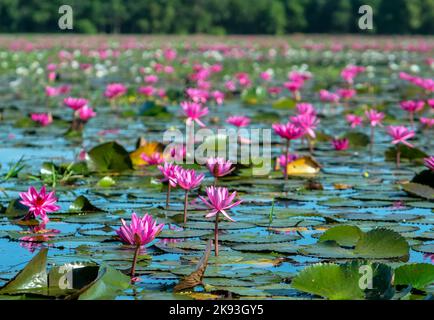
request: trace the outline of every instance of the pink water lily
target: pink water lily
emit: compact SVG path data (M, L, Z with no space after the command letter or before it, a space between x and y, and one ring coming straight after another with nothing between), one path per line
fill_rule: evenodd
M355 127L363 125L362 124L363 118L360 116L358 116L353 114L349 114L347 115L346 116L346 121L350 124L351 128L355 128Z
M46 126L50 125L53 121L53 119L51 113L32 113L31 116L32 121L39 123L42 126Z
M166 195L166 209L168 209L170 204L170 196L171 188L175 188L177 185L176 171L180 170L181 167L172 163L168 162L165 162L164 165L165 166L159 165L158 168L163 175L163 179L161 179L162 182L166 182L168 183L168 187Z
M296 109L299 115L310 115L315 116L317 112L316 111L312 104L308 103L297 103L296 105Z
M222 105L224 101L225 96L223 92L217 90L212 92L212 95L215 101L218 105Z
M180 167L175 173L175 175L178 186L185 190L184 207L184 223L188 222L187 221L188 198L189 191L194 189L198 187L201 183L204 178L204 174L196 174L196 171L193 169L185 169Z
M237 193L235 190L231 195L226 187L217 187L211 186L206 188L206 192L208 197L208 200L201 196L199 197L211 211L205 216L208 218L216 216L218 213L222 213L229 221L235 222L235 220L230 217L226 211L242 203L242 200L234 202L233 201L235 198Z
M430 157L424 159L424 165L429 169L432 171L434 171L434 156L430 156Z
M134 254L132 265L130 273L132 282L136 282L135 272L137 261L138 255L141 247L153 241L157 235L161 232L164 227L164 224L157 224L157 221L152 218L152 216L146 213L142 218L138 217L136 213L133 211L130 224L127 224L124 219L121 219L122 225L116 232L119 237L124 244L135 245L136 247Z
M81 120L86 122L92 118L93 118L96 116L96 112L90 107L86 105L85 105L77 111L78 116Z
M227 123L235 126L240 128L248 126L250 124L250 120L248 117L242 116L231 116L226 119L226 121Z
M185 115L187 116L187 120L186 121L189 126L194 122L196 122L199 126L203 127L207 126L199 119L202 117L208 114L208 108L204 107L201 104L194 102L185 101L180 104L183 110Z
M341 76L347 83L352 85L354 82L355 77L360 73L364 72L366 69L365 67L361 66L349 65L342 70L341 75Z
M206 188L207 199L201 196L198 196L211 211L206 215L207 219L215 216L214 243L215 247L215 255L218 256L218 223L219 213L223 214L224 217L230 221L235 222L235 220L230 217L226 211L242 203L242 200L240 200L233 202L236 196L236 190L230 195L227 188L221 187L216 187L212 186Z
M140 157L143 161L145 161L147 165L158 165L164 162L164 159L163 154L162 154L158 152L155 152L150 155L148 155L144 153L141 154Z
M157 224L157 221L153 219L151 215L145 214L142 218L138 217L136 213L133 211L130 224L127 224L124 219L121 219L122 225L116 232L120 238L123 243L133 245L138 245L142 246L147 244L153 241L158 234L160 233L164 226L164 224Z
M304 133L303 129L290 122L289 122L285 124L281 124L277 123L272 125L272 127L277 135L287 140L294 140L300 138Z
M286 123L288 124L273 124L272 127L274 129L275 133L286 140L285 149L284 155L289 153L290 144L290 141L293 140L300 138L304 133L303 129L297 126L290 122ZM288 178L288 174L286 169L284 172L284 178L286 182Z
M109 99L115 99L123 95L127 92L127 90L126 86L120 83L112 83L107 85L104 94L104 96L108 98Z
M392 138L393 139L392 144L397 144L402 143L412 148L414 147L413 145L406 141L407 140L411 138L415 135L414 131L412 131L403 126L390 126L387 128L387 132Z
M337 93L342 99L349 100L356 95L356 91L353 89L339 89L338 88Z
M291 117L291 122L300 128L303 129L304 133L308 135L311 138L315 139L316 137L315 130L320 121L319 120L314 114L309 113L306 113Z
M323 89L319 91L320 101L333 103L338 103L340 99L340 96L337 94L324 89Z
M401 109L402 109L408 112L409 114L410 123L412 128L414 128L414 114L423 110L425 103L425 101L421 100L417 101L411 100L406 100L408 101L404 101L400 102Z
M332 140L332 144L335 150L340 151L347 150L349 146L349 140L346 138L342 138L344 139L334 139Z
M155 92L155 88L152 86L143 86L138 89L138 93L139 93L147 97L151 97L154 93Z
M83 98L78 98L68 97L63 100L63 101L65 105L72 109L76 111L82 108L88 104L88 100Z
M420 119L420 123L424 126L428 128L430 128L434 126L434 118L429 118L421 117Z
M47 195L45 186L43 186L39 193L32 185L27 192L20 193L21 200L20 203L29 208L29 212L24 219L27 219L39 217L46 223L49 219L46 213L56 212L61 208L56 205L57 199L54 191L50 191Z
M403 144L411 148L415 147L414 146L405 140L411 139L410 138L414 137L415 133L415 132L410 130L403 126L390 126L387 128L387 132L392 138L392 144L397 145L396 160L396 167L399 168L400 164L400 157L401 153L399 145L402 143Z
M216 158L212 157L207 159L206 164L207 167L210 172L215 178L215 182L217 182L217 178L225 176L231 173L235 168L230 160L225 160L224 158L218 157Z
M371 128L371 138L370 136L371 144L371 154L373 149L374 143L374 139L375 135L374 128L377 126L382 126L382 122L385 116L385 114L381 112L379 112L373 109L372 109L365 111L365 114L370 124Z

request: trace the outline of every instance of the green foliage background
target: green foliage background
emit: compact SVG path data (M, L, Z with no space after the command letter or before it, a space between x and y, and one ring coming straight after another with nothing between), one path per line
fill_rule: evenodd
M0 0L0 33L19 32L60 32L57 23L59 17L58 8L64 4L71 5L74 11L74 33L142 33L175 34L203 33L214 34L281 34L298 32L309 33L367 33L358 29L359 7L365 4L372 5L374 12L374 29L370 33L389 34L434 34L434 0Z

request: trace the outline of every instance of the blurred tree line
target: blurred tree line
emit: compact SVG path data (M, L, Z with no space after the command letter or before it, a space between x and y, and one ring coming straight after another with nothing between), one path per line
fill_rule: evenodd
M370 33L391 34L434 34L434 0L0 0L0 32L58 32L59 7L64 4L71 5L74 13L74 28L72 32L89 33L168 33L179 34L198 33L221 34L281 34L297 32L314 33L344 33L367 32L359 30L358 21L361 15L357 12L360 6L366 4L372 6L374 14L374 29Z

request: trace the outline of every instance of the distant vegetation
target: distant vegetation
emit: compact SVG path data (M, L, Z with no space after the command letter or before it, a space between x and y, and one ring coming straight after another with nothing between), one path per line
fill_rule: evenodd
M201 33L218 34L281 34L298 32L309 33L348 33L367 32L383 34L434 34L434 0L0 0L0 32L59 32L57 22L59 17L58 8L65 3L73 7L74 13L74 29L68 32L91 33L153 33L176 34ZM358 29L359 7L365 4L371 5L374 11L374 30L362 31Z

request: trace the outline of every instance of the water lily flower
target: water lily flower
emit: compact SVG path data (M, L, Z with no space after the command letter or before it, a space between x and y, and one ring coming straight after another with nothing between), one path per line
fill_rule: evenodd
M171 188L175 188L177 186L176 171L180 169L180 167L179 166L169 162L165 162L164 165L165 166L159 165L158 168L163 175L162 182L166 182L168 183L168 187L166 195L166 209L170 208L169 207L170 196Z
M429 99L428 101L427 99L427 103L433 110L434 108L434 99Z
M250 118L243 116L231 116L226 119L226 121L227 123L235 126L239 128L248 126L250 123Z
M392 144L397 145L396 160L396 166L399 167L400 165L400 149L399 147L400 143L401 143L411 148L415 147L414 146L405 140L411 139L410 138L414 137L415 133L415 132L410 130L403 126L390 126L387 128L387 132L392 138Z
M228 188L211 186L206 188L207 199L201 196L198 196L211 211L206 215L207 219L215 216L214 243L215 247L215 256L218 256L218 225L219 213L223 214L224 217L230 221L235 222L235 220L230 217L226 211L242 203L242 200L240 200L233 202L236 196L236 190L231 194L229 194Z
M77 111L78 115L78 116L82 121L86 122L92 118L96 116L96 114L92 108L86 105L85 105Z
M127 90L126 86L120 83L111 83L107 85L104 94L104 96L111 100L115 99L123 95L127 92Z
M365 112L366 117L367 117L371 127L371 138L370 136L371 144L371 154L372 152L374 143L374 139L375 135L374 128L377 126L382 126L382 120L384 119L385 115L384 113L376 111L377 110L371 109Z
M341 73L341 77L349 84L352 85L354 82L355 77L360 73L365 71L366 69L365 67L361 66L349 65L343 69Z
M332 144L335 150L340 151L347 150L349 146L349 140L346 138L342 138L344 139L334 139L332 140Z
M421 124L428 128L430 128L434 126L434 118L429 118L421 117L420 120Z
M175 173L175 175L178 186L185 190L184 209L184 223L188 222L187 221L188 198L189 191L194 189L198 187L201 183L204 178L204 174L196 174L196 171L193 169L187 169L179 168Z
M155 92L155 88L151 86L143 86L138 89L138 91L139 93L147 97L151 97L154 93Z
M406 101L404 101L400 102L401 109L402 109L408 112L409 113L410 123L412 128L414 128L414 115L415 113L420 111L423 110L425 103L423 100L418 101L408 100Z
M319 120L314 114L308 113L304 113L306 114L300 114L291 118L291 121L297 126L303 129L304 133L308 135L310 137L314 139L316 138L315 130L317 125L319 124Z
M267 88L267 92L271 95L279 95L282 91L283 90L282 87L274 86Z
M229 80L225 82L225 87L227 90L232 92L236 90L236 85L234 81L230 80Z
M350 124L351 128L355 128L355 127L363 125L362 124L363 118L360 116L358 116L353 114L349 114L347 115L346 116L346 121Z
M365 114L369 121L371 127L380 126L382 126L382 120L384 119L385 115L384 113L376 111L377 110L372 109L365 111Z
M302 115L306 114L315 116L316 115L316 111L312 104L308 103L298 103L297 102L296 107L298 114Z
M46 86L45 89L45 94L47 97L51 97L58 96L60 93L58 89L59 88L48 86Z
M434 156L430 156L430 157L424 159L424 165L429 169L432 171L434 171Z
M88 100L83 98L78 98L68 97L63 100L63 101L66 106L76 111L82 108L88 104Z
M300 138L304 133L303 129L297 126L290 122L286 123L288 124L273 124L272 127L274 129L275 133L281 137L286 140L286 146L284 155L289 153L290 141L293 140ZM286 171L285 169L284 176L285 182L288 178L287 169ZM287 163L285 166L286 167Z
M187 116L187 120L186 121L188 126L192 125L193 121L197 123L199 126L203 127L207 126L199 119L202 117L208 114L208 108L204 107L198 103L194 102L184 101L180 103L185 115Z
M123 243L133 245L138 245L143 246L153 241L158 234L160 233L164 226L164 224L157 224L157 221L152 218L152 216L146 213L142 218L138 217L134 211L131 218L131 222L128 226L124 219L121 219L122 225L116 232L120 238Z
M32 113L31 116L32 121L39 123L42 126L47 126L53 122L53 119L51 113Z
M151 85L157 83L159 79L157 75L148 75L144 77L144 80L146 83Z
M188 88L186 91L187 95L189 98L190 99L197 104L201 103L204 104L208 101L209 95L208 91L200 89L194 88Z
M324 89L323 89L319 91L320 100L323 102L338 103L340 99L340 96L337 94Z
M212 92L212 95L216 103L219 105L223 104L225 96L223 92L217 90Z
M32 185L27 192L20 193L20 198L23 199L19 202L29 208L29 213L23 218L26 219L35 218L39 216L43 221L46 224L49 220L47 213L56 212L61 208L56 205L57 199L54 191L50 191L47 195L45 186L43 186L39 193Z
M338 96L345 100L349 100L356 95L356 91L353 89L338 89L337 92Z
M140 155L141 159L145 161L147 164L148 165L158 165L164 162L164 158L162 154L158 152L153 152L149 157L147 154L143 153Z
M300 91L304 83L300 81L291 81L289 82L285 82L283 85L286 89L292 93L295 100L297 101L301 100Z
M291 117L292 122L303 130L305 136L307 136L309 147L310 153L313 153L313 145L312 140L316 138L315 130L318 124L319 124L319 120L316 116L315 114L311 114L307 113L305 114L300 114L294 117Z
M116 232L119 237L124 244L135 245L136 247L134 255L130 275L131 273L132 282L135 282L135 270L137 262L138 255L141 247L153 241L155 238L161 231L164 227L164 224L157 224L157 221L152 218L152 216L146 213L142 218L138 217L134 211L131 217L131 221L129 225L121 218L122 225Z
M272 80L272 73L267 71L263 72L260 73L260 78L265 81L267 81L267 82Z
M235 168L230 160L225 160L224 158L218 157L216 158L212 157L207 159L206 164L207 167L210 172L215 178L215 185L217 182L217 178L225 176L231 173Z

